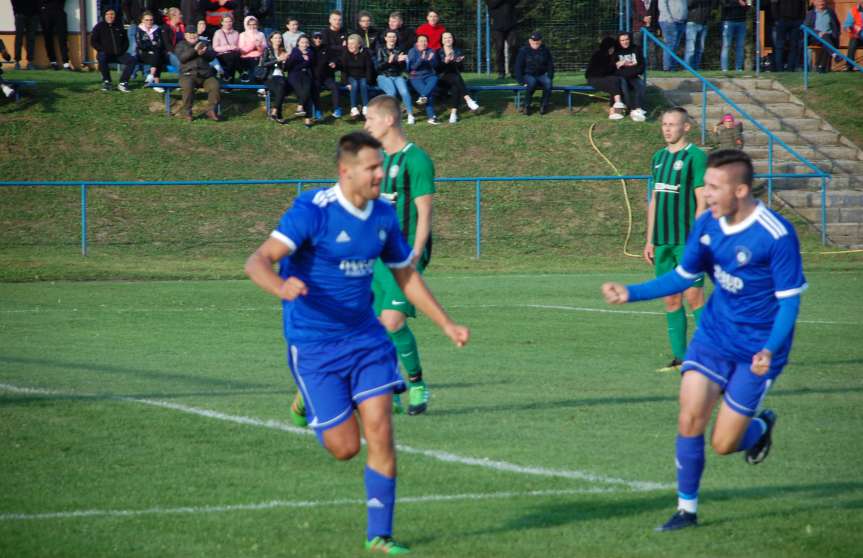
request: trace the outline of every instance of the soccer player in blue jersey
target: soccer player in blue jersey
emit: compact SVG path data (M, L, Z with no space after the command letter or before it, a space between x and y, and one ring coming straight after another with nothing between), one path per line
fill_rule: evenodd
M349 460L360 452L360 422L367 445L367 461L364 475L367 497L368 528L365 549L392 554L405 554L409 548L391 539L396 485L396 464L392 423L392 395L405 389L394 346L373 311L371 284L375 261L379 258L389 267L407 298L430 318L459 348L469 341L469 329L453 322L435 299L412 264L413 256L401 233L397 216L390 203L378 199L383 175L380 142L362 131L341 137L337 154L339 182L333 187L303 193L286 212L271 235L248 259L244 270L254 283L283 301L283 321L290 369L305 401L310 427L314 429L321 444L338 460ZM278 275L272 266L281 262Z
M755 199L752 194L753 167L749 156L738 150L721 150L709 155L705 176L704 196L709 211L697 220L687 242L683 257L677 268L652 281L626 286L616 283L606 283L601 287L606 301L615 304L653 299L681 292L692 285L699 273L707 273L715 285L681 367L680 405L676 451L678 510L658 531L668 531L697 525L698 490L705 463L704 435L713 410L722 396L711 438L711 446L719 455L742 451L748 463L757 464L766 458L771 446L776 416L772 410L757 412L767 392L787 363L800 304L800 295L808 287L802 269L798 238L790 223Z

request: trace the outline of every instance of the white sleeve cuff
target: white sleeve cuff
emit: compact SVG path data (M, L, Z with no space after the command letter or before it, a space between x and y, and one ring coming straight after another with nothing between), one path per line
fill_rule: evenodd
M680 265L679 265L674 269L679 275L685 279L690 280L695 280L699 278L700 274L693 274L687 271Z
M808 289L808 283L804 283L801 287L779 291L774 292L777 299L781 299L795 296L800 294Z
M278 240L289 247L291 250L291 252L295 252L297 249L295 242L281 232L277 230L273 230L270 236Z
M414 253L412 249L410 253L407 258L407 259L401 262L391 263L385 263L386 266L391 269L400 269L408 267L413 259Z

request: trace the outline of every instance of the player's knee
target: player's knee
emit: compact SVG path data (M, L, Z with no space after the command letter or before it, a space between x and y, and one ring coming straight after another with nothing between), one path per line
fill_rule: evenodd
M688 437L697 436L703 433L706 425L704 418L698 414L682 410L679 415L678 420L678 430L681 435Z
M350 460L358 454L360 450L360 445L358 441L356 442L350 442L335 444L331 447L327 447L328 450L335 459L343 461Z
M664 297L663 302L664 300L666 312L674 312L678 310L682 307L682 297L679 295Z
M380 316L380 321L387 331L391 333L397 331L403 327L405 323L405 319L404 315L397 312L385 313Z
M725 455L733 453L737 450L739 444L737 440L726 437L714 435L711 440L711 445L715 453L721 455Z

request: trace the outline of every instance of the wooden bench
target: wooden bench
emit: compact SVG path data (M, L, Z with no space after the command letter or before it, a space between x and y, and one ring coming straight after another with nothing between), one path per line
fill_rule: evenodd
M474 93L501 91L508 91L515 94L515 104L516 110L520 109L522 94L527 91L527 86L518 84L507 84L505 85L469 85L467 88L469 92ZM586 85L552 85L552 92L564 92L567 96L567 107L571 113L573 106L572 98L574 94L590 92L596 91L592 86Z
M266 91L265 97L267 114L270 114L271 102L271 93L265 84L230 84L222 83L219 90L228 92L235 91L253 91L257 92L260 88ZM180 89L180 85L178 82L149 83L146 87L153 88L159 87L164 89L165 107L166 116L171 116L171 99L170 95L172 91ZM217 105L217 112L220 113L220 105Z

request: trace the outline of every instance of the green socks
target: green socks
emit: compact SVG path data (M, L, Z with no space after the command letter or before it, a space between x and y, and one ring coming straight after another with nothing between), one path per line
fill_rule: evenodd
M389 334L391 339L395 346L401 363L408 375L411 384L422 382L422 369L416 339L410 328L405 324L402 328Z
M682 361L686 351L687 343L687 322L685 310L682 307L673 312L667 312L666 316L668 324L668 335L673 355L677 359Z

